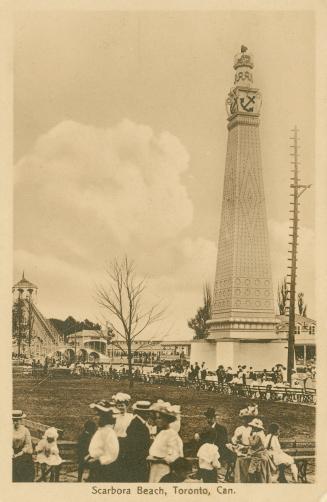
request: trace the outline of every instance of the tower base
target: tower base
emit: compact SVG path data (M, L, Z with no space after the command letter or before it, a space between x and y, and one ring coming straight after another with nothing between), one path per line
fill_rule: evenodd
M225 369L230 366L234 371L240 365L252 366L254 370L262 371L264 369L271 370L271 368L277 364L287 365L287 340L280 338L249 339L235 338L220 338L215 340L210 339L194 341L191 346L190 362L192 364L205 362L208 369L214 371L219 365L223 365Z

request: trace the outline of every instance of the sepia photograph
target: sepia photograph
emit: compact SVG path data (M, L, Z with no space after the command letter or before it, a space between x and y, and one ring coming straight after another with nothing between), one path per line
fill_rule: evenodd
M315 258L317 185L316 160L316 12L307 10L222 10L170 9L161 4L161 9L71 10L62 9L16 10L13 20L13 267L11 324L12 418L12 483L82 484L89 495L140 495L179 496L236 495L241 484L286 484L307 486L317 483L316 415L319 374L317 267Z

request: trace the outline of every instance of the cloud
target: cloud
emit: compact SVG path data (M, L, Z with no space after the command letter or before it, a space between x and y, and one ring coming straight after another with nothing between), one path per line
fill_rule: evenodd
M183 177L189 168L189 154L179 140L169 132L156 133L149 127L124 120L112 128L103 129L70 121L60 123L38 139L31 152L18 161L15 170L15 260L17 273L24 267L30 280L39 282L41 298L49 315L94 315L95 307L92 295L94 283L101 281L105 264L125 254L134 259L139 273L150 277L149 290L154 298L163 298L169 305L170 323L181 328L201 300L202 284L210 275L215 259L216 248L212 242L201 239L192 239L184 235L193 220L193 206L183 182Z
M145 250L160 245L166 240L175 236L192 222L192 205L181 179L182 173L188 169L188 154L177 138L167 132L157 135L148 127L125 120L112 128L101 129L69 121L61 123L38 139L31 154L23 158L17 165L16 204L16 235L20 246L19 237L24 236L24 245L28 245L24 228L28 230L35 246L41 234L48 233L46 240L42 236L39 245L41 252L43 243L54 248L55 254L81 258L82 251L73 245L83 240L83 250L89 240L101 243L100 233L105 234L109 246L111 241L127 248L142 244Z

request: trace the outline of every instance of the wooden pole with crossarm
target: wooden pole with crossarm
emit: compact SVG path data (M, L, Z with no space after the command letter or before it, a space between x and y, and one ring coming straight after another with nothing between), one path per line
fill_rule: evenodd
M299 184L298 167L298 152L299 148L298 141L298 130L296 126L292 129L293 135L290 139L292 140L291 149L292 147L291 156L292 172L290 188L292 189L291 195L291 207L290 228L291 232L289 235L291 238L290 244L291 248L289 252L291 256L288 260L291 264L287 268L291 271L287 275L288 279L289 305L289 317L288 340L288 352L287 375L288 382L291 384L292 371L294 367L295 325L295 316L297 265L298 228L299 218L299 199L306 189L311 187L311 185L303 185Z

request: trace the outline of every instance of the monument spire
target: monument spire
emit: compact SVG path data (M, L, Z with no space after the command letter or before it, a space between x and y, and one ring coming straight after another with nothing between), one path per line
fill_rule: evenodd
M266 340L275 338L275 318L266 211L260 149L259 126L261 102L261 92L253 86L253 57L243 45L234 59L235 72L234 85L231 89L226 100L228 137L217 261L213 300L212 319L208 322L210 334L208 338L223 342L235 340L235 344L227 344L217 343L217 350L222 356L217 358L219 363L231 365L236 363L240 340Z

